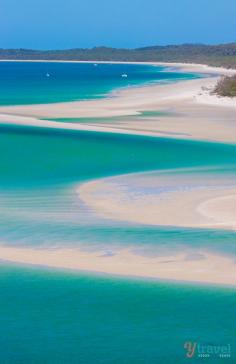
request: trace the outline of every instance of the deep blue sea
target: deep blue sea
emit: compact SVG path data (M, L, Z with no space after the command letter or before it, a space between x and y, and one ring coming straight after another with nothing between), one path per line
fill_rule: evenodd
M110 64L76 63L44 62L1 62L0 67L0 105L36 104L102 98L114 89L156 82L171 82L176 80L196 78L198 75L175 72L168 72L165 67L130 64Z

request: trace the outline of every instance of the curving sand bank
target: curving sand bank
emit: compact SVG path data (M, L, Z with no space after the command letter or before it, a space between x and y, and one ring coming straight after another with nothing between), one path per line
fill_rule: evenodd
M23 264L28 264L58 268L62 268L75 270L118 275L149 278L203 283L218 284L236 285L236 265L234 260L229 257L205 252L194 252L190 250L183 254L155 257L149 257L138 255L129 250L122 250L111 252L102 251L91 253L84 252L77 249L46 249L16 248L0 246L0 258L8 262L13 262Z
M141 224L196 228L236 229L236 187L235 176L204 175L203 173L196 174L192 173L178 173L176 170L176 174L169 173L143 173L102 179L86 183L78 187L77 192L81 200L95 213L101 216L109 219L133 222Z

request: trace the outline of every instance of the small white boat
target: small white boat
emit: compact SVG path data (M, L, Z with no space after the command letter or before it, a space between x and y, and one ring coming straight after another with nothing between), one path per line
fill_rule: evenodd
M122 74L121 77L123 78L127 78L129 76L126 74Z
M96 63L94 63L94 66L97 67L99 65Z
M48 73L46 73L46 77L50 77L50 74Z

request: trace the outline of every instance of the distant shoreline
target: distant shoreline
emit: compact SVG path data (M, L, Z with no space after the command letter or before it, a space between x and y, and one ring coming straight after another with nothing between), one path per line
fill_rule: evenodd
M96 46L89 48L82 48L76 47L68 49L48 49L42 50L22 48L17 48L9 49L0 48L0 58L14 60L40 60L59 61L63 60L68 61L89 61L98 63L98 61L142 62L175 63L192 63L207 64L211 66L236 69L236 42L220 44L177 44L155 45L132 48L118 48L106 46Z

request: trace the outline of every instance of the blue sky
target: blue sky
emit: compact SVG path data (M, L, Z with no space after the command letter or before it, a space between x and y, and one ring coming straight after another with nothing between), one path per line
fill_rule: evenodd
M19 47L41 49L88 47L103 45L118 47L136 47L148 45L184 43L223 43L236 41L236 26L235 22L236 6L236 0L118 0L1 0L0 7L0 47L6 48L11 47Z

